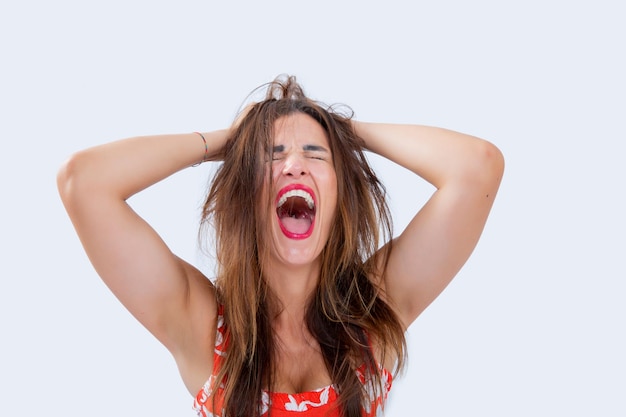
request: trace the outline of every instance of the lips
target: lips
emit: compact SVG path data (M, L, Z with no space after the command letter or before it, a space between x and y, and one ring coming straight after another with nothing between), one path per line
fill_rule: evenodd
M279 191L276 200L276 212L281 230L286 237L297 240L308 238L313 232L315 222L316 204L315 195L312 189L301 184L290 184Z

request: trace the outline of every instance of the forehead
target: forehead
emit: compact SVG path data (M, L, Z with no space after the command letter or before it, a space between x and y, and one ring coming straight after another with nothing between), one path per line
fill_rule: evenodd
M306 114L302 113L294 113L289 115L280 117L274 124L274 131L273 140L274 144L290 145L290 143L301 144L322 144L328 147L328 140L326 132L318 122Z

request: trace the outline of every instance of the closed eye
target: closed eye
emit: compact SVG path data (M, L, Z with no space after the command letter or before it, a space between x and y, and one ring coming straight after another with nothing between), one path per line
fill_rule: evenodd
M326 161L329 154L328 150L325 147L317 145L308 144L303 147L303 150L309 158L319 160Z
M285 146L283 145L277 145L273 147L272 152L272 160L278 160L282 159L285 151Z

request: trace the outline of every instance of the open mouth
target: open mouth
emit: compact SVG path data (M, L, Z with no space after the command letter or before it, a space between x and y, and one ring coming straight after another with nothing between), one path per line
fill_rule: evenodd
M313 191L306 187L300 184L293 184L282 189L278 194L276 206L276 212L282 232L289 238L294 239L304 239L311 235L315 221L316 206Z

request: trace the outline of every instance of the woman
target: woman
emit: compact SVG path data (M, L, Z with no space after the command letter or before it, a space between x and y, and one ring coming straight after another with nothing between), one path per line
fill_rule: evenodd
M195 396L194 408L199 416L282 416L298 410L303 417L323 415L351 417L380 414L394 374L402 367L405 354L404 331L441 292L468 259L484 227L503 173L503 159L497 148L483 140L440 128L358 122L307 98L293 77L280 77L268 84L266 100L249 105L229 129L211 132L131 138L78 152L65 163L57 176L61 197L86 251L97 272L129 311L173 354L187 389ZM214 283L189 264L172 254L156 232L125 203L130 196L182 169L206 161L223 161L211 185L203 211L203 224L214 228L219 275ZM366 149L407 168L436 187L436 191L400 235L391 241L391 222L382 187L363 155Z

